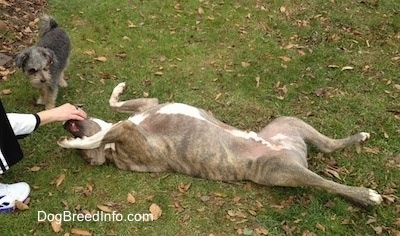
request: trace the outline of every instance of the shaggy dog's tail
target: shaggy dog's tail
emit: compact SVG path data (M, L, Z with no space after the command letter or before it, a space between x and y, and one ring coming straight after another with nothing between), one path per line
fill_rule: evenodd
M50 16L45 14L40 18L39 29L39 36L42 37L47 33L53 29L58 27L58 23L57 22L54 18Z

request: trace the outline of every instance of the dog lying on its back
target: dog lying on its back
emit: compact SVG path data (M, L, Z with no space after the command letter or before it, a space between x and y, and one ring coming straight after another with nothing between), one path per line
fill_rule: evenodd
M21 68L31 85L39 90L40 95L36 103L45 105L45 109L49 109L54 108L59 86L65 87L68 85L64 79L64 71L67 66L71 48L71 45L69 37L65 30L61 29L55 19L45 14L40 20L39 29L39 37L40 39L37 45L29 47L22 51L15 59L16 65Z
M248 180L264 185L296 187L305 186L316 187L347 198L364 205L379 205L382 201L382 197L376 191L362 187L354 187L336 183L321 177L307 168L307 143L311 143L324 152L331 152L358 143L365 141L369 138L369 134L363 132L341 139L332 139L323 135L301 120L291 117L281 117L276 119L258 133L242 131L219 121L209 113L201 109L178 103L158 104L158 100L153 98L144 98L125 101L119 101L119 97L125 88L125 83L120 83L114 90L109 101L111 108L117 111L135 113L126 120L113 124L95 118L82 121L70 120L63 125L76 139L64 138L60 139L58 143L61 147L81 149L83 158L92 165L101 165L107 160L114 162L119 169L143 172L161 172L165 171L176 172L206 179L228 181Z

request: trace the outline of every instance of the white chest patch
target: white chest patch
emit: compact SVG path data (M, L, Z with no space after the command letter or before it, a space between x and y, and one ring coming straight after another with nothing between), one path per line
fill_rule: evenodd
M129 120L133 123L137 125L138 125L144 120L148 117L148 114L142 113L140 114L139 114L129 117L128 120Z
M162 114L179 114L189 116L196 119L207 121L204 117L201 116L199 109L196 108L185 104L177 103L172 103L174 104L169 104L163 107L157 111L157 113Z
M279 143L284 149L293 150L297 150L297 148L293 143L295 140L293 138L283 134L279 133L272 137L271 138L271 139Z
M239 130L225 130L234 136L242 138L249 140L253 140L267 146L268 147L274 150L278 151L282 149L282 147L281 146L277 146L272 144L266 140L259 136L255 132L251 131L250 132L246 132Z

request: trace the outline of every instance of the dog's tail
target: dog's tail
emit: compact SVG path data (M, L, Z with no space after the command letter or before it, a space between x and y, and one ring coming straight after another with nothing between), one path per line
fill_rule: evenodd
M58 27L58 23L57 22L54 18L50 16L45 14L40 18L39 29L39 36L42 37L47 33L53 29Z

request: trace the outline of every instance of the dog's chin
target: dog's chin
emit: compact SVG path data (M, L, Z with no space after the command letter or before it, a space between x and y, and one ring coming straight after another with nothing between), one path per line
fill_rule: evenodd
M49 85L49 80L47 80L43 82L40 78L32 77L28 77L29 81L29 82L34 88L38 88L39 89Z

